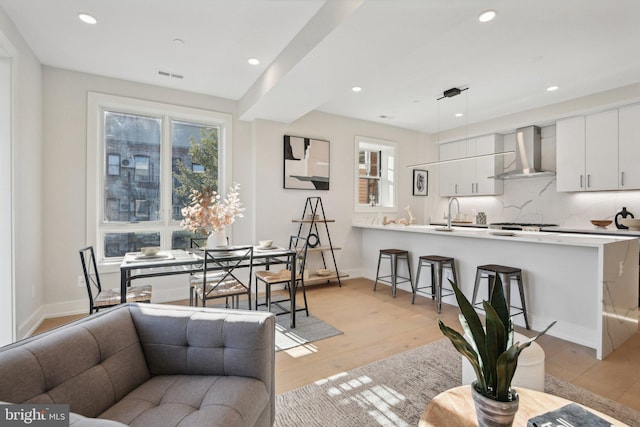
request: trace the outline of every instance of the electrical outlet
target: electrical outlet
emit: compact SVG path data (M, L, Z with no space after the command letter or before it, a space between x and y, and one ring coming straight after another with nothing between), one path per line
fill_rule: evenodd
M83 275L79 275L81 276L78 276L77 286L83 288L86 286L85 277Z

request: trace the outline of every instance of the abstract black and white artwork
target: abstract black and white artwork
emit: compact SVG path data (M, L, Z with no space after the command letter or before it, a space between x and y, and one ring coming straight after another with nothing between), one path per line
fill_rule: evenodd
M428 171L424 170L413 170L413 196L428 196Z
M302 189L329 190L330 154L329 145L329 141L288 135L284 135L284 168L283 187L286 189Z

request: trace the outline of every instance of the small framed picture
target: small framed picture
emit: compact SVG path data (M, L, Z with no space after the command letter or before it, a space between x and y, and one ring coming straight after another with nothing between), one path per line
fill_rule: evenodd
M413 169L413 196L428 196L428 171L424 170L419 170Z

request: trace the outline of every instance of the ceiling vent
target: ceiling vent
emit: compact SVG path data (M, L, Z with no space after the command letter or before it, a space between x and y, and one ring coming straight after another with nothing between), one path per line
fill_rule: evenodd
M179 74L171 73L166 71L158 70L158 74L162 76L175 78L179 79L183 79L184 76Z

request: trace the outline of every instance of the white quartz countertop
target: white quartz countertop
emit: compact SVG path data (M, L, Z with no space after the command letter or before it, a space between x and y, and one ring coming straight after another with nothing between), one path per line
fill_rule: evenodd
M599 235L621 236L630 237L640 237L640 231L624 229L617 229L614 225L606 228L584 227L551 226L553 227L543 227L543 231L553 232L570 233L590 234Z
M548 244L591 247L599 247L610 243L639 238L633 235L620 233L613 236L609 234L579 234L579 232L553 232L543 231L539 232L527 231L511 231L469 227L459 227L453 226L450 231L441 231L446 227L435 225L412 225L406 226L391 224L385 225L354 222L351 226L359 228L394 231L430 234L431 235L449 236L453 238L474 238L515 241Z

